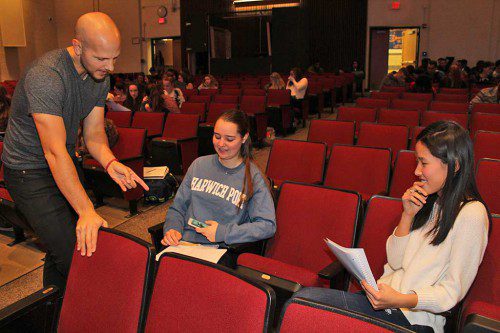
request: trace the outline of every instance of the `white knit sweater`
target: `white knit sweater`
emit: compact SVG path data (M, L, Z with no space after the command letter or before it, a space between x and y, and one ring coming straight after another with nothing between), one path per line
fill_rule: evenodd
M475 201L466 204L461 210L457 217L453 227L444 241L437 246L431 245L432 236L426 236L427 232L435 225L437 205L435 205L429 220L422 228L413 231L403 237L398 237L393 234L388 238L386 245L388 262L384 267L384 273L378 282L387 284L403 294L416 293L418 297L417 307L410 309L401 309L408 320L413 325L423 325L432 327L435 332L443 332L446 319L438 313L449 310L462 300L473 282L487 245L489 221L486 209L482 203Z

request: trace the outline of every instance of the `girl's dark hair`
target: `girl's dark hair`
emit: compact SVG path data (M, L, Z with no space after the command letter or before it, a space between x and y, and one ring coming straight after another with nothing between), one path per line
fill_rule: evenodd
M124 102L123 103L124 106L128 108L133 112L139 111L142 103L142 94L138 84L134 82L134 83L129 84L126 91L126 98ZM133 85L136 86L138 90L138 97L134 100L130 94L129 88Z
M247 140L241 145L240 152L245 164L245 176L244 178L242 192L238 206L241 208L241 205L249 200L253 195L253 182L251 174L251 161L253 160L252 149L252 144L251 139L249 134ZM250 132L250 124L248 118L244 112L240 110L230 110L223 113L219 118L225 121L230 122L236 125L238 133L243 137Z
M416 141L421 143L427 147L433 156L437 157L448 167L446 180L440 195L436 193L429 195L423 207L415 216L411 230L417 230L426 224L430 217L434 205L437 201L438 206L436 214L438 223L428 233L435 236L429 244L438 245L444 241L452 228L460 211L467 202L478 201L486 205L479 194L475 180L474 167L473 145L469 135L458 123L450 121L438 121L428 126L417 136ZM491 231L491 217L488 212L489 218ZM459 170L455 171L457 165Z
M125 91L125 85L123 83L119 82L117 82L114 87L116 89L120 90Z
M155 85L155 86L151 91L149 98L150 102L150 106L153 112L165 112L164 101L163 96L164 92L163 85L160 83Z
M299 67L295 67L291 69L295 74L295 79L296 81L300 81L304 76L302 71Z

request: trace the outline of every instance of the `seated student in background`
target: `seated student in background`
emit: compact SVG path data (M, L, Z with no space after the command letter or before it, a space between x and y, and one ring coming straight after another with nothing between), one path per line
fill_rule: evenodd
M194 89L193 82L192 84L192 79L187 71L180 71L175 82L175 86L176 88L185 89Z
M203 82L198 86L198 90L207 89L218 89L218 82L215 78L215 77L210 74L209 74L205 76Z
M125 87L123 83L119 82L115 84L113 94L114 95L113 100L115 102L121 104L125 101L126 97Z
M386 75L386 76L382 81L380 85L379 90L382 90L383 86L398 87L405 87L406 85L406 80L405 82L406 75L405 70L406 69L402 68L396 72L392 72Z
M474 104L481 103L489 103L496 104L500 103L500 91L499 89L500 85L500 81L495 87L491 87L485 88L479 91L474 98L470 101L469 110L471 111L474 105Z
M269 89L276 90L282 90L286 88L286 86L280 74L276 72L273 72L270 76L270 82L264 86L265 90L271 90Z
M214 127L213 144L217 154L200 157L194 161L189 168L183 181L179 188L172 205L168 210L164 227L163 246L178 245L181 240L195 243L210 244L217 243L221 245L254 242L272 237L276 230L276 220L273 200L269 189L260 170L252 161L251 144L249 133L250 126L247 117L244 112L237 110L230 110L220 116ZM203 228L194 228L188 225L189 217L204 222L210 226ZM227 252L224 264L231 267L235 265L237 257Z
M291 104L293 108L297 108L302 110L302 103L306 93L308 86L308 80L304 76L301 69L297 67L291 69L287 84L286 89L290 90L291 98Z
M175 101L178 110L180 108L185 101L185 99L182 92L179 88L175 88L174 86L174 82L173 78L169 78L165 79L164 77L163 82L164 94ZM174 112L176 111L172 110L169 106L169 111Z
M133 112L138 112L140 109L142 102L143 99L140 93L139 87L138 84L133 83L128 86L126 99L123 103L123 106L129 109Z
M474 280L488 242L488 231L491 226L491 217L477 189L474 174L473 145L467 132L456 123L440 121L430 125L417 136L416 150L417 164L415 175L421 179L415 182L402 196L403 210L400 222L388 239L386 244L387 260L382 277L378 281L378 292L362 280L362 285L366 295L350 293L333 289L307 288L301 290L296 295L362 313L422 332L442 332L446 321L442 313L451 309L463 299ZM390 314L383 309L393 309Z
M10 108L10 104L11 104L10 100L7 96L7 91L5 87L0 85L0 132L5 132L6 130L9 116Z

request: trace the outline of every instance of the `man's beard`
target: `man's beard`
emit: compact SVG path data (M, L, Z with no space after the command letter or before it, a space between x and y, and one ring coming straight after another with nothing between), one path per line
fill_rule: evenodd
M89 75L94 81L99 82L103 82L109 74L109 72L102 78L97 78L93 75L91 71L90 72L85 64L84 57L81 56L80 58L80 62L85 71L85 73ZM86 78L87 77L83 78L86 79Z

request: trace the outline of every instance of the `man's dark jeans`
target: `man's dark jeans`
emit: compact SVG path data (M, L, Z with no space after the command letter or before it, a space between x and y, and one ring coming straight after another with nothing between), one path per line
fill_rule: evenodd
M5 181L9 192L18 208L22 212L40 240L47 250L44 267L43 282L44 286L55 285L64 291L76 240L75 228L78 217L57 186L49 169L15 170L5 167Z

